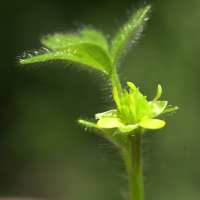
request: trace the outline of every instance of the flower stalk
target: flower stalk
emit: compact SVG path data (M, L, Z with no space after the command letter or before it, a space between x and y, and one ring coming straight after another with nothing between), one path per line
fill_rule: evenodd
M128 179L129 189L129 199L132 200L144 200L143 180L142 169L142 165L141 146L141 136L142 138L141 131L139 130L131 132L131 133L127 139L128 139L127 144L127 146L122 148L121 150L124 161L126 167Z

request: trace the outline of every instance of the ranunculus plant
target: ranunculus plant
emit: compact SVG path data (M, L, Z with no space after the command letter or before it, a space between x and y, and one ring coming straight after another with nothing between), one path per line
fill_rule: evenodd
M134 38L140 34L147 19L151 6L148 5L141 8L135 12L124 26L123 25L109 44L106 38L102 34L94 29L84 28L80 33L60 34L49 35L41 40L44 47L43 48L42 54L24 54L25 56L20 60L20 64L25 65L38 62L57 59L62 59L68 64L75 63L73 64L83 68L94 68L102 73L107 75L112 85L112 92L116 107L115 109L95 114L96 123L93 121L87 121L83 119L79 119L78 122L84 126L99 130L103 136L120 148L126 168L129 182L129 196L130 200L144 200L143 189L142 169L141 146L141 139L143 132L147 129L159 129L165 127L165 121L155 118L167 112L172 112L178 109L178 107L167 107L168 101L159 101L162 91L162 87L158 85L157 93L155 97L152 101L148 101L146 96L144 96L134 84L128 81L129 90L123 90L116 72L116 66L121 56L126 48Z

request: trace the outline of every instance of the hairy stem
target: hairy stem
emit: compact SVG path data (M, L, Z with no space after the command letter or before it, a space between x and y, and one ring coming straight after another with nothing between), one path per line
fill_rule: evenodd
M123 91L118 77L115 69L111 71L113 72L111 74L110 72L109 78L111 82L112 88L116 87L118 92L119 97L121 97L121 94L123 94Z
M142 167L141 148L141 130L134 130L132 134L127 138L127 146L122 148L122 153L124 160L128 176L129 186L129 192L130 200L144 200L143 186Z

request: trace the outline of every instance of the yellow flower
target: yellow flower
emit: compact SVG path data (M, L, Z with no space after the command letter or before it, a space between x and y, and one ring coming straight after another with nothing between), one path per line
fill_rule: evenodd
M170 109L165 109L167 105L168 101L156 101L160 98L162 91L161 85L158 85L157 94L153 101L147 102L146 97L141 94L138 88L136 88L134 84L130 82L126 82L130 88L129 93L125 90L123 94L121 94L121 98L119 98L118 93L116 88L113 88L113 96L117 106L117 109L111 110L101 113L96 114L95 117L98 121L97 126L99 129L103 129L118 128L122 132L129 132L140 127L147 129L159 129L165 127L165 121L158 119L153 119L161 114L166 112L170 112L178 109L178 107L168 108Z

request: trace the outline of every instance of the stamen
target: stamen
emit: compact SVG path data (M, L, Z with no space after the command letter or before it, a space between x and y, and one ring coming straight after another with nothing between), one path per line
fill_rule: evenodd
M162 93L162 89L161 85L158 85L157 93L155 97L151 103L152 104L159 99Z

